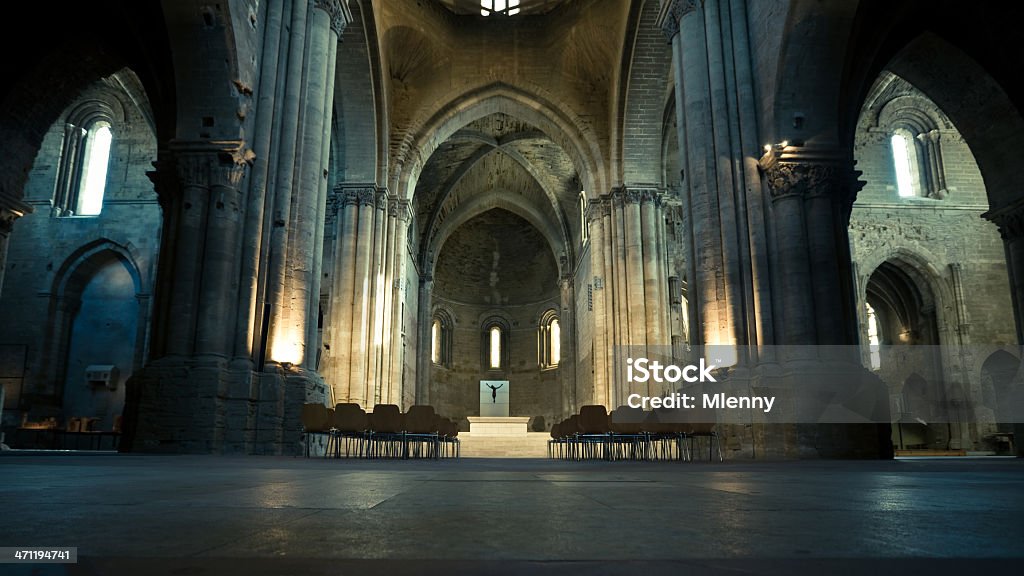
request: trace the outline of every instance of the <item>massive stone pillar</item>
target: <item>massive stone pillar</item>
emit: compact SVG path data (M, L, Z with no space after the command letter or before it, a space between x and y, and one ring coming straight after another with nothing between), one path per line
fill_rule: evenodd
M30 207L18 200L10 198L5 195L0 195L0 294L2 291L6 267L6 259L8 251L9 238L13 230L13 226L16 219L31 211ZM4 401L3 392L0 388L0 423L3 423L3 407ZM0 434L0 444L4 439Z
M32 211L31 207L17 199L2 195L0 198L0 293L2 293L4 279L6 267L6 259L8 251L9 238L13 230L14 222L19 218Z
M387 358L390 363L390 373L388 384L391 391L391 403L404 406L419 393L405 388L403 375L405 358L405 345L402 324L404 320L404 301L405 303L407 265L409 258L408 252L409 228L412 217L410 201L396 198L393 202L395 213L395 238L393 251L394 257L392 282L385 287L391 290L393 306L390 313L391 331L391 349Z
M1018 344L1024 349L1024 302L1024 202L1018 202L1011 205L991 210L982 216L993 222L998 226L1004 245ZM1024 457L1024 423L1016 422L1014 428L1018 456ZM1017 387L1024 385L1024 370L1021 370L1015 380Z
M420 278L418 301L418 313L417 324L419 332L418 337L421 352L417 356L417 367L416 390L415 396L417 404L429 404L430 400L429 390L430 386L430 364L429 345L431 341L433 276L427 275Z
M847 228L854 190L858 183L851 163L834 154L811 150L781 147L762 158L762 165L771 197L770 226L776 248L773 260L779 284L779 307L786 312L778 319L782 343L790 345L833 345L856 344L858 340L853 295L853 282Z
M690 343L735 346L733 381L738 386L796 385L814 397L836 392L826 389L841 378L873 385L859 370L855 352L844 365L819 363L817 349L804 347L807 358L778 358L772 345L857 344L852 273L846 229L856 181L851 159L834 148L795 142L770 146L764 158L754 96L753 59L747 27L747 0L663 0L658 22L672 44L683 189L679 208L686 264L685 278L689 299ZM792 423L723 431L736 436L754 454L767 452L785 456L876 454L887 432L870 424L858 432ZM809 381L822 383L817 389L804 388ZM778 360L803 360L779 366Z
M238 139L174 141L160 154L153 177L164 215L150 362L133 376L127 389L124 449L181 452L294 452L299 450L301 403L325 401L325 389L315 370L320 271L327 190L326 180L336 47L339 35L350 16L343 0L298 0L269 4L261 14L262 33L254 107L249 109L253 141Z
M764 203L755 155L759 148L750 50L746 26L746 5L744 0L665 0L658 21L672 44L677 104L677 121L683 177L681 215L686 231L687 282L692 344L761 345L774 343L767 255L768 243L763 224Z
M332 357L324 376L328 384L333 387L335 402L354 402L364 406L373 401L372 390L368 390L366 378L367 355L366 350L369 328L369 299L372 294L370 274L370 259L373 252L377 191L374 185L359 185L339 184L333 192L335 199L332 205L336 207L337 215L334 219L338 227L336 253L334 261L330 331L329 341Z
M578 413L579 406L587 399L581 399L576 386L576 350L574 344L577 338L576 315L575 303L576 299L575 286L570 276L565 276L559 280L560 294L559 333L559 345L560 357L558 365L559 381L563 394L562 398L563 414L567 416Z
M595 352L594 401L613 408L624 403L628 393L625 383L627 356L644 356L649 347L671 347L671 336L667 327L668 293L668 274L666 254L663 249L664 230L663 194L658 189L626 186L591 201L588 212L591 229L591 255L594 274L595 308Z
M232 351L239 285L237 273L241 247L240 231L244 218L244 203L239 187L246 170L244 142L176 141L162 154L152 177L162 204L165 225L156 306L164 311L154 319L154 333L164 332L164 338L154 345L152 361L132 376L127 387L124 449L183 452L243 451L251 447L249 373L233 373L227 368Z
M319 343L310 340L317 319L313 302L319 303L319 273L319 260L322 256L322 246L318 246L326 208L327 153L330 140L330 120L334 91L335 57L339 34L350 17L344 4L335 0L312 0L307 2L295 1L293 9L287 78L278 165L275 211L275 232L271 237L270 279L267 292L272 311L270 351L271 360L313 370Z
M331 204L335 211L336 240L328 337L325 343L331 355L324 372L325 380L333 388L335 402L353 402L369 408L378 403L401 403L401 371L395 372L402 349L394 344L392 334L400 334L402 286L400 280L404 272L404 259L401 252L405 249L408 208L406 202L390 198L386 190L371 184L342 183L336 186Z
M592 283L594 328L593 343L594 348L593 359L594 369L592 399L593 403L611 407L613 403L610 392L612 358L610 354L612 347L609 338L610 323L608 313L610 306L608 299L610 292L604 285L609 277L606 269L605 250L606 241L605 222L606 210L602 209L602 203L598 200L590 203L587 209L587 217L590 234L590 243L593 277Z

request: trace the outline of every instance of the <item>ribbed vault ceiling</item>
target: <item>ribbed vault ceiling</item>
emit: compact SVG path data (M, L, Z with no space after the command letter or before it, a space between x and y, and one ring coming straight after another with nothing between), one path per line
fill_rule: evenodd
M567 214L577 213L578 177L570 157L545 134L529 124L503 113L494 113L471 123L456 132L432 154L418 180L414 200L419 245L428 250L438 250L450 234L462 224L477 215L492 208L505 208L524 218L552 243L551 251L560 256L566 249L565 240L571 237Z

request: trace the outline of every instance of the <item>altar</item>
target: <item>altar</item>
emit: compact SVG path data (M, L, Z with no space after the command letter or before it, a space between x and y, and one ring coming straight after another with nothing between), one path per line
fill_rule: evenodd
M508 417L482 416L478 417L472 416L468 418L470 425L470 434L474 436L527 436L530 417Z
M477 436L527 436L529 417L509 417L510 382L506 380L480 380L479 395L480 416L468 417L470 425L470 434Z

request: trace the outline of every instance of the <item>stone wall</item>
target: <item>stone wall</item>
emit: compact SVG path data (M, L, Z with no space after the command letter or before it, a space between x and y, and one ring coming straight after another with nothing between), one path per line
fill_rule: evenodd
M974 343L1008 344L1015 339L1003 244L996 226L980 217L989 207L982 177L969 147L941 111L922 94L898 78L890 75L891 83L866 110L858 127L856 146L857 168L863 172L861 179L867 182L855 202L850 225L851 246L857 269L859 295L862 299L869 277L882 262L904 255L928 263L935 293L953 293L951 265L960 264L971 339ZM944 198L913 197L901 198L898 194L886 112L898 100L908 98L921 113L934 117L939 126L939 148L947 187ZM946 308L937 311L940 327L955 328L957 323L952 302L946 302Z
M882 343L936 343L955 351L961 346L1013 344L1016 340L1003 241L995 224L982 218L989 205L984 182L971 150L945 114L923 94L897 76L884 72L869 95L858 125L855 148L858 169L866 183L854 204L849 231L855 271L862 342L868 342L865 304L872 275L885 263L885 271L878 278L891 278L893 274L905 274L920 297L921 314L934 333L892 334L909 328L889 319L885 322ZM966 394L967 403L977 407L979 422L956 427L950 436L938 426L916 435L908 428L901 437L894 426L893 444L976 450L991 449L985 436L996 430L982 386L984 357L972 359L969 347L962 353L944 353L940 370L945 374L966 374L950 389L936 383L937 374L927 372L910 374L898 364L889 362L883 349L878 374L888 386L894 421L903 413L919 417L909 396L922 395L935 399L954 399ZM898 129L911 136L912 177L916 186L916 195L900 197L891 137Z
M539 364L538 351L538 328L541 316L545 311L559 307L557 299L538 303L498 308L447 301L435 296L435 304L447 310L453 320L452 357L450 366L431 364L430 402L439 413L461 422L465 431L465 417L479 415L479 380L509 380L510 415L541 418L543 422L530 424L547 429L561 417L561 388L558 368L542 369ZM507 341L509 365L503 370L490 370L486 364L485 338L482 322L496 313L507 320L511 328Z
M25 349L23 373L17 378L5 378L9 405L16 407L5 415L5 424L16 424L26 411L30 421L47 417L96 416L102 418L99 428L110 429L124 402L124 383L145 359L150 300L161 226L160 209L146 172L156 157L156 141L145 102L137 104L123 87L138 81L126 70L93 84L48 130L25 187L25 201L36 209L19 221L12 234L7 260L11 281L6 282L0 304L5 316L0 345ZM95 101L112 112L112 143L102 211L98 216L61 216L54 202L66 122L73 109ZM84 364L116 363L120 373L113 390L90 388L84 382ZM110 310L101 311L102 318L90 314L89 294L108 295L111 289L128 298L114 316ZM75 406L73 415L61 413L66 386ZM97 321L88 327L73 319L81 313Z

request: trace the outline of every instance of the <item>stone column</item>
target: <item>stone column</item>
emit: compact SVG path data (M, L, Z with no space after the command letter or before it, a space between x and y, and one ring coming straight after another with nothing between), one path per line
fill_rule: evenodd
M695 344L771 344L772 340L767 254L768 242L761 225L764 206L755 154L759 154L760 144L755 142L758 132L750 49L746 25L746 3L742 0L664 0L658 22L672 45L677 104L677 121L683 177L682 217L688 234L686 247L688 298L690 304L691 342Z
M261 269L266 257L265 232L269 226L268 218L270 211L265 210L271 166L272 133L275 127L275 118L280 119L280 105L283 98L277 98L285 83L279 73L280 64L287 61L281 50L286 36L284 30L285 2L276 2L268 5L266 19L263 29L263 44L260 65L259 85L256 92L258 113L255 122L253 144L253 166L250 174L243 236L241 285L236 325L234 350L236 366L254 366L261 341L263 314L260 304L262 297Z
M371 294L368 284L369 258L373 248L372 230L375 216L376 188L369 184L340 184L335 188L333 205L337 207L337 246L334 264L331 313L332 317L329 344L331 348L332 360L325 375L328 384L335 388L335 402L355 402L365 407L369 399L364 376L367 362L366 346L367 332L365 325L369 320L366 300Z
M778 270L781 309L787 313L780 319L782 344L852 344L858 342L854 306L846 301L846 297L853 294L852 279L848 242L844 241L850 194L846 181L855 179L856 173L837 158L828 154L786 149L767 154L762 163L772 200L770 225L775 237L776 252L774 262Z
M14 221L26 214L32 212L32 208L19 200L4 195L0 195L0 293L2 293L4 279L6 267L6 259L8 251L9 238L13 230Z
M430 346L432 318L432 294L433 280L431 275L425 275L420 278L418 301L418 317L417 321L419 344L419 352L417 357L416 404L429 404L430 368L431 364L430 353Z
M380 356L380 376L382 392L382 397L386 398L388 403L399 403L394 401L397 397L397 385L392 381L390 376L392 345L392 315L395 294L393 287L395 280L395 248L396 230L398 218L398 202L389 195L387 200L386 225L384 251L382 259L383 275L382 292L378 297L383 298L383 305L380 317L382 332Z
M1019 202L1009 206L988 211L983 216L997 225L1004 244L1010 287L1011 300L1014 308L1014 315L1018 342L1024 344L1024 293L1024 203Z
M396 200L396 228L393 253L394 254L393 281L389 286L392 292L391 331L391 341L389 385L392 391L391 403L403 406L408 395L403 388L403 367L405 354L402 328L406 282L407 248L409 226L412 214L409 200ZM429 403L429 397L425 396L421 402L418 389L413 394L417 403ZM418 374L416 382L423 376Z
M198 316L196 332L196 353L202 355L214 355L228 359L232 356L233 342L231 327L235 325L239 293L238 262L240 258L240 238L244 215L244 202L238 187L244 172L244 160L240 155L233 157L221 157L211 168L209 180L206 231L202 260L202 282L198 308Z
M1015 323L1018 345L1024 347L1024 290L1024 202L1019 201L1010 205L988 211L983 216L997 225L1004 244ZM1018 457L1024 457L1024 423L1013 423ZM1015 380L1019 387L1024 380L1024 375L1020 370Z
M388 199L387 193L382 189L377 189L375 197L372 230L372 238L367 287L370 291L367 301L367 326L365 362L367 397L375 403L381 403L384 395L382 391L382 380L380 376L381 349L383 329L381 315L384 297L383 276L383 266L382 262L385 240L384 238Z
M671 346L671 340L668 329L667 262L661 244L665 242L664 217L661 208L662 192L658 189L626 186L591 201L587 216L591 223L591 255L594 272L595 319L595 357L594 400L614 408L624 403L626 395L625 371L628 357L645 357L649 346Z
M367 372L367 359L368 345L371 332L371 317L370 302L372 297L374 282L371 272L371 261L374 248L374 227L376 215L376 188L368 188L360 192L362 196L359 207L358 228L358 239L355 262L353 324L348 328L353 331L351 356L351 375L353 386L352 398L364 405L373 405L375 399L369 385L369 376Z
M591 265L593 273L592 283L594 328L593 337L593 363L594 367L593 390L593 402L614 409L610 393L610 376L609 372L611 343L608 337L611 327L608 316L610 306L607 298L610 291L606 286L609 279L605 258L607 239L605 224L607 216L607 205L599 200L590 200L587 212L590 234Z
M667 280L666 262L663 256L663 250L666 245L664 235L664 219L661 208L661 193L653 189L645 189L640 192L641 204L640 208L641 216L644 297L647 342L648 346L666 347L671 345L671 340L667 333L666 312L669 303L666 298Z
M620 352L619 325L620 320L617 309L617 273L616 269L612 202L606 194L599 201L598 207L604 238L602 245L604 254L603 259L604 264L602 288L605 311L604 353L606 358L606 373L607 377L606 390L610 410L618 406L620 386L623 376L621 371L623 359Z
M726 261L726 248L724 242L723 220L733 220L733 214L724 214L720 199L720 188L718 164L719 156L728 156L729 151L716 149L716 126L722 122L714 113L723 111L724 92L712 93L704 2L688 1L669 1L662 7L662 28L672 40L677 92L681 95L681 106L677 108L678 124L685 127L681 144L686 149L683 185L690 201L690 224L693 230L694 243L692 247L696 275L691 282L691 297L697 299L700 317L691 320L700 324L698 343L705 344L735 343L738 339L735 323L736 288L728 282L734 275L731 270L737 263Z
M316 357L316 342L309 341L316 321L315 311L320 296L313 291L319 288L319 274L313 275L319 270L323 247L316 244L323 239L316 229L323 223L326 206L326 164L333 97L335 54L339 35L351 17L346 3L336 0L297 0L293 3L287 71L275 184L275 225L271 240L267 300L272 303L271 359L311 370Z
M578 412L579 399L577 393L575 372L576 356L573 344L576 340L575 289L571 276L565 276L559 280L560 294L560 311L559 318L560 336L559 340L560 350L560 357L558 367L560 384L563 392L562 401L564 415L570 415Z

